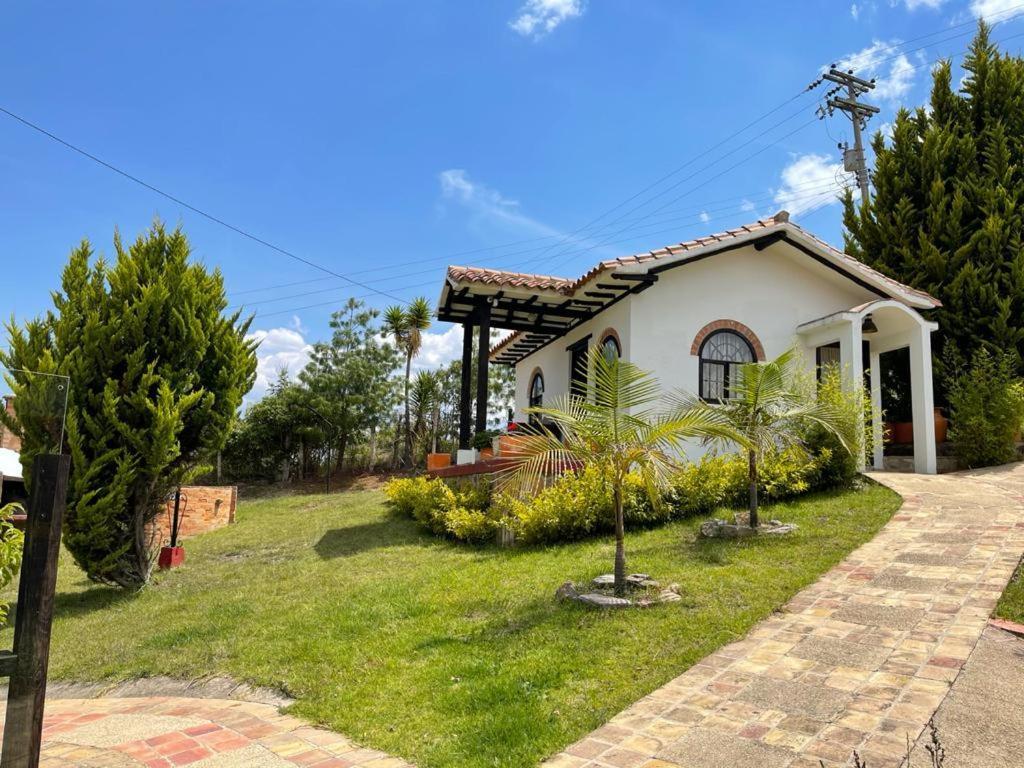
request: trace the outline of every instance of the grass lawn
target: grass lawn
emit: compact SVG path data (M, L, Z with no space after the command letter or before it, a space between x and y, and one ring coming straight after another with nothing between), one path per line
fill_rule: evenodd
M584 580L611 569L614 543L610 537L536 549L476 549L431 538L410 522L389 516L377 491L267 499L241 503L235 526L188 541L186 567L156 576L153 585L135 596L89 583L65 554L60 571L50 669L52 679L94 680L160 674L187 677L220 673L260 685L279 687L299 700L292 713L338 730L360 742L405 757L422 766L531 766L580 737L718 647L738 637L875 533L900 504L893 492L869 482L863 490L811 496L767 509L768 516L798 523L799 531L789 537L740 542L696 541L699 518L626 535L630 569L683 585L684 602L625 612L595 612L553 600L554 591L565 579ZM0 642L9 647L12 633L8 629Z
M994 614L1000 618L1024 624L1024 560L1022 560L1010 582L1007 586L998 603Z

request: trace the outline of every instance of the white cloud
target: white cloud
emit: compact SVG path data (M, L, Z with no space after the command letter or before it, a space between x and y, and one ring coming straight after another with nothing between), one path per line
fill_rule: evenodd
M461 356L463 332L460 325L452 325L448 330L442 333L432 333L428 331L422 334L421 350L413 362L413 370L430 370L442 367Z
M795 216L821 206L839 203L838 189L841 184L853 182L853 175L844 171L842 162L833 162L830 156L811 153L797 156L781 172L782 186L776 191L774 199L779 206Z
M850 8L851 17L856 21L859 19L860 9L856 3L853 3Z
M904 3L908 10L912 11L918 8L923 7L935 10L944 4L945 0L904 0Z
M699 215L700 219L702 223L708 223L711 219L710 215L706 211L702 211Z
M247 339L254 339L260 342L257 351L257 372L255 384L245 399L246 404L252 404L263 397L282 369L287 370L289 378L294 379L305 367L308 362L312 346L306 342L301 332L292 328L280 327L267 330L256 330L247 335Z
M750 212L755 210L756 206L750 200L744 199L741 204L741 210L744 212Z
M581 16L584 8L583 0L527 0L519 9L518 16L509 22L509 26L522 36L539 39L550 33L561 24L567 20Z
M500 192L472 179L465 169L452 168L439 172L439 178L442 200L458 203L473 214L478 223L486 223L489 231L494 225L517 232L524 231L547 238L556 252L566 250L570 253L586 253L595 258L613 257L622 255L612 247L600 245L600 241L561 231L523 213L518 201L506 197Z
M1020 0L971 0L970 9L973 15L978 18L983 18L989 21L993 21L1006 20L1022 10Z
M835 64L839 70L850 70L863 79L876 79L876 87L868 97L898 103L911 89L918 68L905 53L893 54L894 47L901 44L901 40L895 39L888 42L876 40L869 46L856 53L850 54Z

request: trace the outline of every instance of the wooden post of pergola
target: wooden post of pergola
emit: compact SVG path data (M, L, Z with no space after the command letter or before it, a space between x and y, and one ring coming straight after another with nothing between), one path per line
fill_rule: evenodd
M488 399L488 369L490 346L490 327L491 307L489 302L480 304L478 311L478 326L479 330L478 345L477 394L475 428L475 433L485 432L487 425Z
M472 364L473 327L470 321L462 322L463 332L462 359L461 370L459 411L459 449L469 449L471 442L471 432L470 411Z

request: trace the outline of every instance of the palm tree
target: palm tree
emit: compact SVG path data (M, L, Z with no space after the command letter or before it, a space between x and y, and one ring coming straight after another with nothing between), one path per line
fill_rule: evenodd
M422 344L422 332L430 327L432 311L426 298L417 297L408 306L392 305L385 310L383 317L384 332L393 337L398 348L405 353L406 359L404 387L404 415L403 419L404 439L404 450L403 461L407 464L411 461L412 445L409 415L411 364Z
M614 573L615 593L621 596L625 591L626 566L624 536L623 487L628 473L638 472L643 479L648 496L656 507L663 503L663 492L683 450L683 441L688 438L721 438L743 443L745 438L738 434L714 411L694 406L680 399L668 398L664 408L655 411L652 404L663 399L656 378L633 364L607 357L597 346L588 352L588 382L583 396L568 396L553 407L528 408L528 413L536 417L536 426L526 428L520 437L510 463L499 475L499 486L520 495L536 492L546 480L566 469L596 463L611 485L614 506L616 547Z
M852 452L860 445L857 426L831 405L817 401L796 379L796 350L790 349L769 362L743 364L737 380L731 386L733 396L721 403L700 403L695 405L705 411L717 413L745 440L736 442L748 453L749 511L749 525L756 529L758 525L758 467L767 451L798 443L806 425L816 424L835 435L844 450ZM714 437L713 441L729 443L730 438Z
M438 371L419 371L412 383L410 399L411 403L411 410L414 415L413 432L417 440L422 440L423 452L436 452L440 416L439 412L441 397L441 379Z

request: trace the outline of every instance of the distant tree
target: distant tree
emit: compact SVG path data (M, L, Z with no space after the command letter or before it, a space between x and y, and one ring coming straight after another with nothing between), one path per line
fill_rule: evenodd
M874 195L869 204L856 204L849 193L845 200L846 247L849 253L893 278L930 292L944 303L934 314L939 324L937 344L951 346L959 358L970 359L977 348L986 348L995 355L1010 353L1017 373L1024 372L1024 248L1022 242L1024 207L1024 58L999 53L989 39L989 27L982 21L963 65L967 76L956 86L949 60L934 68L930 107L898 112L889 143L879 132L872 141L876 159L873 177ZM946 356L935 355L941 397L947 379Z
M405 307L394 305L387 308L384 314L384 331L394 339L397 347L405 353L404 408L403 424L404 440L403 462L407 465L411 462L412 446L412 437L410 425L410 390L412 361L419 352L422 342L422 332L430 328L432 313L429 302L424 297L418 297Z
M238 313L224 315L227 304L221 274L190 262L190 246L181 228L168 232L159 221L127 248L115 234L115 262L96 259L87 240L74 250L63 273L61 289L53 294L54 310L20 327L9 322L10 349L0 353L0 363L9 368L67 375L70 379L67 406L66 447L58 443L60 415L40 392L51 385L49 378L14 370L7 379L16 396L16 423L9 424L22 438L22 462L28 470L37 454L67 448L73 458L63 542L91 580L135 589L149 580L155 543L151 525L162 511L164 499L172 488L194 476L222 448L239 405L255 379L255 343L246 339L249 321L240 322Z
M441 385L443 378L440 371L419 371L413 381L411 392L411 406L414 417L413 426L414 444L418 440L422 453L437 451L440 428L442 397Z
M302 445L322 443L325 437L322 424L304 408L310 398L309 392L288 379L287 371L282 370L261 399L251 405L233 427L224 450L224 458L229 476L253 480L275 480L287 483L291 478L292 467L297 463L301 464Z
M395 391L391 376L398 364L398 354L394 348L379 341L380 329L376 323L378 311L366 308L360 301L350 298L345 307L332 315L330 324L333 331L331 341L314 343L310 361L299 377L313 397L313 405L332 422L336 431L337 461L340 469L351 443L368 431L376 429L391 412L395 402Z

